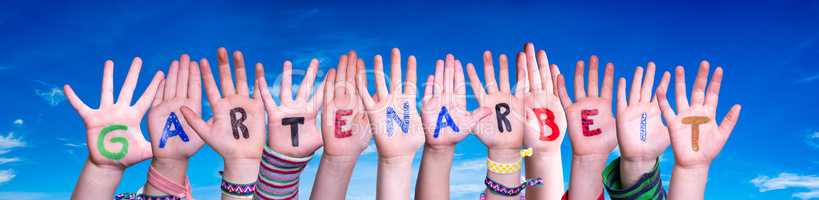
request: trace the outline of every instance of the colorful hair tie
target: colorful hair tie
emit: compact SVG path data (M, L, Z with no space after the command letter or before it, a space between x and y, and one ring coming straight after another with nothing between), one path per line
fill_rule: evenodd
M180 185L173 182L169 180L164 176L157 170L152 166L149 168L148 179L148 184L163 192L175 197L183 198L193 200L191 189L189 181L186 176L184 185Z
M487 188L493 193L505 196L515 196L519 194L523 190L528 187L543 185L543 178L538 178L528 179L523 182L520 186L515 187L511 187L505 186L492 180L488 176L484 182Z

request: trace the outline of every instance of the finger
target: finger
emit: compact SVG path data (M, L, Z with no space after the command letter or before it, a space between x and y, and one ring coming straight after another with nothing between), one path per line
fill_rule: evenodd
M247 75L244 58L242 52L237 50L238 51L234 51L233 56L234 66L234 70L236 74L236 84L237 94L243 96L248 96L249 94L248 82Z
M188 98L192 98L195 102L201 102L201 89L202 85L201 76L198 63L196 61L192 61L194 62L191 62L189 67L190 71L189 80L189 85L187 88L187 96Z
M319 111L321 109L324 96L320 92L324 91L324 87L326 87L327 82L333 82L335 78L331 79L329 79L326 75L318 87L315 91L312 96L308 102L308 106L309 105L313 106L309 113L313 115Z
M424 90L424 95L422 98L422 102L424 102L424 103L433 97L433 90L432 86L434 83L434 77L433 75L429 75L425 83Z
M444 70L443 91L444 96L450 95L453 94L454 90L454 74L455 68L454 70L455 61L454 56L450 54L449 53L446 57Z
M226 96L236 94L230 68L228 61L228 57L227 50L221 46L218 50L218 68L220 75L220 81L222 88L222 94Z
M401 57L400 52L398 48L393 48L391 52L391 72L390 81L391 93L396 94L402 94L402 89L401 82L402 84L401 75Z
M359 59L356 52L351 50L348 54L347 57L348 64L347 69L346 76L347 84L351 85L354 84L355 80L355 73L357 72L357 68L356 66L357 62Z
M376 85L377 95L379 99L387 99L388 94L389 95L385 79L384 68L383 63L383 59L381 55L376 55L374 58L374 69ZM366 76L365 76L361 78L366 78Z
M725 139L729 138L731 134L733 129L738 121L741 109L741 105L737 104L735 104L725 116L720 124L719 128L721 133L723 134Z
M175 92L177 97L186 98L187 98L188 94L188 89L187 89L189 85L190 68L191 64L189 56L187 54L183 54L180 58L180 64L179 73L177 76L177 85L176 92Z
M357 68L359 72L356 76L356 87L361 97L362 102L365 106L368 109L372 108L375 103L367 88L365 68L363 60L359 60L357 63ZM383 75L381 78L382 85L383 83ZM376 77L376 81L378 82L379 78ZM376 72L376 76L378 76L379 72ZM377 97L380 98L380 96ZM380 56L375 56L378 57Z
M504 54L499 55L499 63L500 67L499 72L500 88L500 92L504 94L511 94L511 87L509 77L508 57Z
M558 95L558 91L557 84L558 86L557 76L561 74L559 69L558 65L554 64L551 64L550 67L551 76L553 81L553 85L555 86L553 92L554 90L554 95L556 96ZM612 74L613 76L613 71Z
M253 90L252 95L252 102L258 106L260 106L264 107L264 100L261 93L261 83L259 79L256 79L254 82Z
M484 107L480 107L470 112L467 118L468 121L465 124L465 129L468 130L473 130L474 133L474 129L475 125L481 120L489 116L492 112L490 108Z
M114 65L112 60L107 60L104 65L104 71L102 88L100 104L100 108L104 106L111 105L114 103L113 100L113 91L114 93L113 84L113 74L114 68L113 70Z
M334 82L332 85L344 86L345 85L344 81L345 81L348 64L348 59L346 55L342 55L339 59L338 66L337 65L338 74L339 75L335 76ZM334 88L334 96L336 95L340 96L344 94L346 91L344 87L337 87L339 88ZM355 60L351 61L355 63Z
M173 99L176 95L176 91L177 77L179 73L179 63L177 60L173 60L169 68L167 78L165 82L166 88L165 86L164 91L158 91L160 92L164 92L163 97L164 98Z
M411 55L408 57L407 70L406 74L407 72L406 82L404 88L405 95L407 95L415 97L417 94L417 76L416 72L417 62L415 56Z
M599 61L597 56L593 55L590 58L589 63L588 88L588 96L595 97L599 96L598 87L598 71Z
M163 81L160 81L159 85L157 88L157 93L153 99L151 107L155 107L162 103L164 94L163 94L162 90L163 92L165 88L165 80L161 80Z
M499 91L494 72L493 60L491 52L487 51L485 51L483 55L484 69L484 74L486 82L486 89L489 94L495 94Z
M436 66L434 74L435 78L434 77L433 93L437 96L442 95L444 90L444 79L445 81L444 75L445 61L438 59L436 62Z
M476 97L480 103L482 100L484 95L486 95L486 91L484 91L484 89L481 84L481 80L479 78L477 74L474 66L472 63L468 63L467 66L467 73L470 80L470 84L473 92Z
M701 61L700 65L691 95L692 95L691 100L691 105L704 105L705 90L706 84L708 80L708 77L710 65L707 61Z
M656 67L654 63L653 62L649 62L647 66L645 75L644 79L642 83L641 91L640 102L645 102L647 103L651 101L651 94L653 90L654 80Z
M662 114L666 122L673 120L676 115L670 105L667 99L667 91L669 84L670 80L670 76L671 76L669 72L665 72L662 77L659 85L655 92L657 97Z
M527 76L529 83L529 91L538 91L542 90L543 86L538 66L537 67L536 54L532 43L527 43L524 48L525 52L525 65L527 68L528 76Z
M282 80L281 80L279 97L282 105L286 105L290 104L293 100L292 95L293 95L292 90L292 63L289 61L285 61L283 64Z
M629 98L629 105L635 105L640 99L639 94L640 96L640 88L642 84L643 68L639 66L635 69L632 79L632 81L631 88Z
M299 85L296 101L303 102L301 101L306 101L310 95L311 91L312 92L319 64L318 60L314 58L315 59L312 59L307 70L306 75L302 81L300 87Z
M204 141L208 143L210 137L209 128L210 128L206 122L202 120L201 116L190 108L186 106L182 106L181 110L182 114L185 119L191 126L194 130Z
M257 63L255 67L256 69L256 79L258 82L259 91L261 94L261 98L265 107L270 115L275 115L275 112L270 112L277 110L277 106L275 100L273 99L268 87L270 87L266 81L265 73L264 71L264 67L262 63ZM283 102L284 97L280 97Z
M689 107L687 96L686 86L685 79L685 74L683 66L677 66L675 70L675 94L676 98L677 112L682 112L683 110L687 110Z
M70 85L66 84L64 86L64 90L67 98L70 103L75 110L82 116L92 111L94 109L92 109L83 102L76 94Z
M337 91L335 88L336 82L334 81L329 81L324 84L326 84L324 90L320 91L323 92L324 97L322 102L327 104L332 103L334 98ZM337 80L338 76L337 77L335 69L330 69L325 77L326 80Z
M565 84L565 79L563 75L562 74L558 74L557 79L558 87L558 91L559 89L558 95L561 101L561 105L563 106L564 110L568 108L572 103L571 99L568 96L567 90Z
M519 52L517 55L516 60L516 68L517 82L515 88L515 96L517 97L521 97L528 91L529 83L528 77L527 73L526 56L523 52Z
M208 61L203 57L200 61L200 68L202 75L202 79L204 79L205 92L208 100L211 104L213 104L218 101L221 97L219 90L215 81Z
M147 111L151 104L152 99L153 100L158 88L159 83L164 79L164 73L161 71L157 71L149 85L135 104L134 108L143 113Z
M606 67L602 86L601 97L605 99L611 100L612 94L614 75L614 64L610 62L606 64Z
M585 65L583 60L580 60L576 62L576 66L575 71L574 78L575 98L577 99L584 98L586 95L584 83L584 70Z
M628 106L626 98L626 79L622 77L618 79L617 102L617 113L620 114Z
M718 104L719 92L720 92L721 82L723 75L723 70L721 67L717 67L713 75L710 83L709 84L706 96L706 100L705 105L714 108L716 108Z
M537 57L538 65L540 69L540 77L543 85L544 91L548 94L553 94L555 90L554 85L553 79L554 75L551 69L546 52L543 50L539 50L538 53Z
M454 92L459 100L463 101L463 106L465 106L465 99L466 93L465 80L462 63L458 60L456 60L455 67L455 78L454 83L455 81Z
M142 64L142 60L138 57L133 59L132 63L125 80L120 91L117 102L119 104L127 105L131 106L132 97L137 83L141 68Z

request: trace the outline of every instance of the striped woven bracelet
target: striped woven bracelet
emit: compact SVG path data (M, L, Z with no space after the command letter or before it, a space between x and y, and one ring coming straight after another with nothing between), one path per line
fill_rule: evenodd
M259 179L255 193L255 199L295 199L298 194L298 186L300 174L309 161L312 159L312 155L300 158L288 156L275 151L269 147L265 146L260 168Z
M232 183L228 181L223 178L221 181L220 187L222 194L236 198L241 199L248 199L252 198L254 193L256 190L256 182L247 184L242 184Z
M544 181L542 178L538 178L528 179L519 186L515 187L511 187L505 186L492 180L488 176L484 182L487 188L493 193L505 196L515 196L528 187L537 186L542 185Z

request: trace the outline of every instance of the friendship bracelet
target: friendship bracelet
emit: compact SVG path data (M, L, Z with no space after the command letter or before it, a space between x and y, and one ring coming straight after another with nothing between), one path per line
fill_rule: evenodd
M127 192L126 193L122 193L115 195L113 199L116 200L181 200L182 198L177 197L170 195L163 195L157 196L142 194Z
M148 184L161 191L175 197L184 198L191 200L193 200L190 184L188 179L186 176L184 185L180 185L173 182L169 180L164 176L157 170L152 166L149 168L148 179Z
M488 176L484 182L487 188L493 193L505 196L515 196L519 194L523 190L529 187L542 185L544 181L542 178L538 178L528 179L523 182L520 186L515 187L511 187L505 186L492 180Z
M293 199L297 198L299 180L300 174L309 161L312 159L313 155L305 157L291 157L275 151L271 147L265 146L260 169L259 178L256 189L254 199L260 199L264 200L271 199Z
M666 195L662 185L659 169L659 159L655 164L651 172L643 174L635 184L629 187L625 188L621 181L621 176L619 168L620 168L621 158L617 158L606 167L603 173L604 185L612 200L628 199L647 200L660 200L665 199Z
M499 174L508 174L518 172L522 167L522 161L518 161L514 163L503 163L497 162L487 158L486 166L489 171ZM533 148L526 148L519 151L521 158L532 156L533 154Z
M256 182L251 183L247 184L242 184L232 183L223 178L220 185L221 192L226 195L238 198L251 198L256 190Z

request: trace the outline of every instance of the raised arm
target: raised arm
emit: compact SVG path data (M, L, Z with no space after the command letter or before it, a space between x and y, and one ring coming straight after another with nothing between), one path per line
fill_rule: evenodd
M364 63L353 50L346 55L341 55L337 69L331 69L327 74L324 90L323 112L321 118L324 149L310 198L318 200L325 199L345 199L353 170L360 154L368 145L372 137L370 125L358 92L355 88L355 75L366 72L357 70L360 65L363 69Z
M675 82L675 89L677 112L673 111L666 97L670 77L670 73L665 73L656 91L664 120L668 126L672 146L675 156L675 160L668 197L673 200L678 199L703 199L709 170L711 162L719 153L730 136L739 116L741 108L740 104L735 104L730 110L719 125L716 122L716 112L723 71L722 67L717 67L706 92L710 64L706 61L701 61L692 92L690 105L686 93L685 72L682 66L676 67Z
M612 110L612 91L614 68L612 63L606 64L602 88L598 90L598 59L595 55L590 57L589 62L588 90L585 86L584 75L585 65L583 60L577 62L574 76L575 98L574 103L568 96L565 85L565 80L562 75L558 75L559 93L561 102L564 107L568 121L568 130L572 146L572 161L569 193L570 199L596 199L601 195L603 188L602 172L609 154L617 144L617 138Z
M191 61L189 55L182 55L178 61L174 60L169 67L167 79L160 85L148 115L148 127L152 142L151 145L154 156L149 169L148 180L144 190L144 194L156 197L166 197L171 196L182 198L191 199L190 184L187 176L188 160L203 146L204 142L181 115L182 105L194 109L194 113L201 113L201 80L199 67L196 61Z
M222 174L221 191L222 199L242 199L253 195L259 171L259 165L265 140L265 118L264 107L258 85L250 98L244 58L240 51L234 51L233 56L234 68L236 75L235 87L231 72L227 50L223 48L218 48L218 65L221 87L221 93L214 79L208 59L200 59L200 69L207 98L213 113L212 118L206 121L194 109L184 105L181 110L185 118L202 139L207 144L224 158L224 170Z
M416 61L414 56L409 56L407 63L407 73L406 82L401 82L401 57L399 49L393 48L391 54L390 92L388 92L383 67L381 55L375 55L375 75L377 94L377 100L372 97L367 89L365 73L358 73L356 79L356 85L368 115L375 139L379 155L377 179L377 199L406 199L410 197L412 167L412 163L416 150L425 142L421 123L416 104ZM358 70L362 72L366 70L363 65L359 65Z
M430 75L426 81L424 93L421 118L423 122L426 139L423 156L416 186L416 199L442 199L449 196L449 180L455 145L467 137L477 122L490 114L490 109L482 107L471 112L466 109L466 88L463 67L459 60L455 60L454 55L448 54L445 59L436 61L436 72L434 76Z
M526 177L541 177L545 181L543 186L526 189L526 199L559 199L564 192L562 160L560 150L567 126L566 115L558 97L556 85L554 81L559 73L556 65L550 66L545 51L542 50L536 53L533 43L527 43L524 48L526 59L522 60L527 68L527 77L530 85L525 97L526 127L524 137L524 146L534 148L534 154L526 159Z
M121 178L125 168L152 157L151 144L145 140L140 128L141 119L150 106L159 85L164 78L162 71L156 73L148 87L139 99L134 105L131 104L133 93L136 86L142 63L141 59L137 57L133 61L116 103L114 102L113 73L114 64L111 60L105 61L100 104L99 109L93 109L87 106L78 96L70 86L66 84L64 88L69 101L82 118L86 128L87 142L90 154L87 160L70 199L111 199Z

